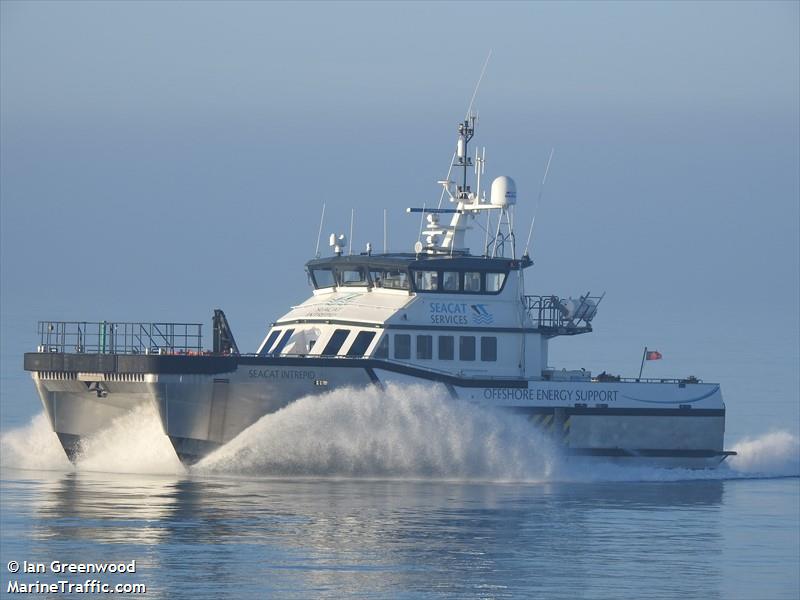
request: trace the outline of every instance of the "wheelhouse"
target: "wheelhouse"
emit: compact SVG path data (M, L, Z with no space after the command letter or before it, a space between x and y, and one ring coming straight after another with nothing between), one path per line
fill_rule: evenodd
M470 294L499 294L504 288L510 273L526 268L532 264L529 258L517 259L464 256L426 258L412 255L359 255L355 256L337 256L309 261L306 266L311 284L318 290L332 288L364 287L374 289L406 290L410 293Z

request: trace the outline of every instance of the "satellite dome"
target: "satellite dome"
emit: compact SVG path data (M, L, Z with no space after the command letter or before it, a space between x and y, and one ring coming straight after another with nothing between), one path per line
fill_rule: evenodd
M516 188L514 180L507 176L500 176L493 180L491 187L491 204L497 206L507 206L516 204Z

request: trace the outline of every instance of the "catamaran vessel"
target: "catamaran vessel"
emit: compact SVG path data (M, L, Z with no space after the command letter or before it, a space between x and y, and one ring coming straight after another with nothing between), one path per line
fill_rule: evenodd
M725 409L719 385L695 379L631 379L549 366L548 347L552 339L590 333L602 297L586 293L573 298L528 293L524 273L534 264L526 251L518 257L512 221L517 192L512 178L500 175L491 182L488 199L481 185L485 155L467 153L477 120L472 114L459 123L456 150L437 208L408 208L426 224L412 252L347 252L346 235L331 235L332 254L305 263L312 295L270 325L255 353L240 353L222 310L214 312L212 349L203 349L202 324L40 321L38 327L40 346L23 357L53 428L70 459L80 454L81 442L137 406L149 403L156 408L164 430L181 461L190 465L226 443L264 416L280 410L299 398L345 387L385 386L390 383L437 385L455 399L512 410L555 437L568 455L588 456L628 464L646 462L672 467L706 468L716 466L732 453L724 450ZM474 223L486 229L479 253L472 254L465 236Z

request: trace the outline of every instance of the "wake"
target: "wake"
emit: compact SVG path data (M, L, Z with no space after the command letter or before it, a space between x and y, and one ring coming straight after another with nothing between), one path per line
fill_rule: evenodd
M564 458L557 444L520 416L451 399L441 388L418 386L388 386L384 391L376 388L336 390L321 396L304 397L272 415L267 415L188 471L194 475L226 475L256 477L326 477L411 479L532 483L549 482L662 481L788 477L800 477L800 439L783 430L739 441L731 448L739 453L715 470L666 469L644 466L623 466ZM83 441L75 466L68 461L44 413L36 416L28 425L0 435L0 466L19 469L184 475L188 472L177 458L153 408L145 404L113 422L107 429Z
M196 466L197 471L265 475L335 476L517 481L542 481L551 479L561 459L559 452L551 440L520 418L498 410L490 410L445 398L443 392L422 386L390 386L383 390L373 387L363 390L341 389L322 396L304 398L276 413L264 417L225 446L207 457Z

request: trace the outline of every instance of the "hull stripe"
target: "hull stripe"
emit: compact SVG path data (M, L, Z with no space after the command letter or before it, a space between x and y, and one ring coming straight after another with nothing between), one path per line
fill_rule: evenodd
M577 416L666 416L691 417L725 417L725 409L670 408L598 408L560 406L556 408L564 410L566 417ZM527 406L507 406L503 408L519 413L526 414L535 422L540 423L548 414L552 420L555 407ZM568 419L563 425L567 428Z

